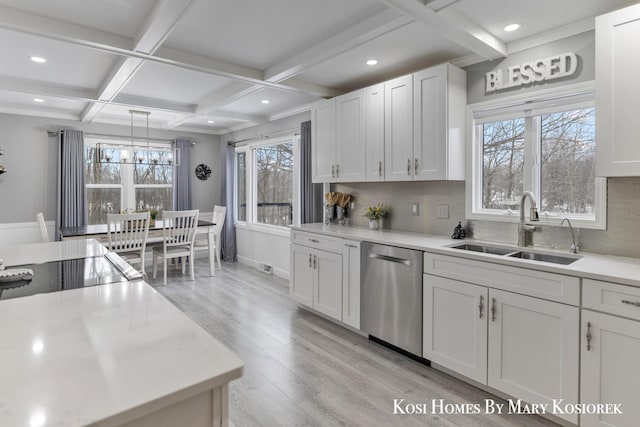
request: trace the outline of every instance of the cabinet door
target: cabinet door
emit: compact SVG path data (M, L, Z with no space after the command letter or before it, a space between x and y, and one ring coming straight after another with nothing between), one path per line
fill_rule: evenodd
M385 82L385 166L385 181L402 181L413 180L413 91L412 87L413 78L411 74Z
M640 406L637 401L640 388L640 371L637 366L640 359L640 322L583 310L582 315L581 382L581 400L583 404L620 403L622 414L612 415L598 414L581 416L581 425L588 427L597 426L601 427L608 426L638 426L640 418ZM587 340L587 331L591 337Z
M564 399L564 403L578 403L579 323L579 308L512 293L490 289L489 296L488 385L518 399L522 399L528 403L553 405L553 399ZM578 416L571 414L559 415L558 416L577 425Z
M313 294L314 278L315 272L313 268L313 255L311 249L296 245L290 245L291 256L290 289L290 296L298 303L311 307L313 306Z
M488 288L430 275L424 275L423 310L423 357L445 367L481 383L486 384L487 378L487 338Z
M337 153L335 170L337 181L342 182L356 182L365 180L365 107L364 90L360 90L340 96L336 98L336 147Z
M311 111L312 129L312 182L335 182L336 149L335 104L335 99L325 100L315 103Z
M313 251L315 258L314 264L315 272L315 279L313 308L326 315L341 321L342 319L342 255L317 250Z
M366 109L365 118L365 132L366 148L365 152L366 158L366 181L374 182L377 181L384 181L385 168L384 133L384 84L379 84L365 89L365 105Z
M413 124L414 128L413 137L413 157L414 180L442 180L447 179L447 83L447 65L445 64L413 74L413 111L414 117Z
M640 145L637 141L637 122L640 115L640 86L638 82L638 73L640 73L640 55L638 55L638 40L640 40L640 3L596 18L596 134L596 176L640 176Z
M342 284L342 322L360 330L360 268L361 264L360 253L360 242L347 240L344 240L342 256L343 273Z

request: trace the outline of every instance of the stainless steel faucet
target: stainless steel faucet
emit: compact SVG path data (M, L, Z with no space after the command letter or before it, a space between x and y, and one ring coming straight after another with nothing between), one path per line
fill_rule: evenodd
M572 236L572 243L570 247L570 252L576 254L578 253L579 247L577 244L574 230L570 221L568 218L563 218L561 223L561 227L563 225L565 221L566 221L570 229Z
M527 237L535 230L535 226L525 223L524 209L525 199L529 197L530 203L530 221L539 221L539 218L537 208L537 202L533 193L529 191L525 191L521 197L520 204L520 215L518 231L518 246L526 246L533 240Z

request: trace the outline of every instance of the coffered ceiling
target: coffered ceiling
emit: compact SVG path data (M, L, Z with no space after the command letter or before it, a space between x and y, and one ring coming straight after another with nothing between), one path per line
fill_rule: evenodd
M535 0L428 0L129 0L0 0L0 103L0 112L76 120L86 122L128 124L130 109L150 111L150 125L157 128L221 134L303 110L312 102L446 61L463 65L504 57L519 46L532 44L542 32L557 38L592 29L594 16L634 3L638 0ZM522 25L518 31L506 32L503 27L514 22ZM34 56L45 58L44 64L31 61ZM377 59L377 66L365 65L368 59Z

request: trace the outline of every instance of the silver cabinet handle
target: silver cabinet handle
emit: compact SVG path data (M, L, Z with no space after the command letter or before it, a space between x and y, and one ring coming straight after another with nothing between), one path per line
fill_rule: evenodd
M414 174L417 175L418 173L418 158L415 158L414 163Z
M482 294L479 298L479 307L478 305L479 311L479 318L482 319L483 315L483 297Z
M492 299L491 311L492 321L496 321L496 304L497 302L495 298L492 298Z
M380 178L382 175L382 161L379 161L379 165L378 170Z
M411 260L380 254L370 253L369 256L370 259L376 259L402 264L409 266L411 265Z
M349 244L344 244L345 248L346 247L357 249L357 245Z
M591 349L591 342L592 338L591 327L591 322L587 322L587 331L585 336L587 345L586 347L587 351L590 351Z
M336 164L336 178L340 177L339 176L339 164Z
M312 266L312 254L309 254L309 268L313 267Z
M313 257L313 268L316 269L317 269L317 257L315 254Z
M620 301L624 304L632 305L638 307L640 307L640 302L626 300L622 300Z
M410 175L411 173L411 159L408 159L407 166L407 174Z
M315 243L319 243L319 240L315 239L308 238L310 239L307 239L311 242Z
M332 178L335 178L335 165L332 165Z

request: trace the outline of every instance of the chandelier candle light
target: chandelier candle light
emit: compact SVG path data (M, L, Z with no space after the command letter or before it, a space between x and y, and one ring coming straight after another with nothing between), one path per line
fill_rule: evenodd
M149 118L150 112L134 110L129 110L131 118L131 144L97 143L98 163L115 163L126 164L131 163L141 165L180 166L180 149L173 146L166 160L162 160L157 157L152 157L152 150L159 151L169 151L166 146L152 146L149 141ZM134 115L145 115L146 123L146 134L145 138L134 138ZM120 149L120 156L119 161L112 162L113 156L107 149ZM135 145L135 139L144 141L145 146ZM136 151L141 151L146 148L146 157L141 154L135 155ZM129 152L134 157L130 161Z

